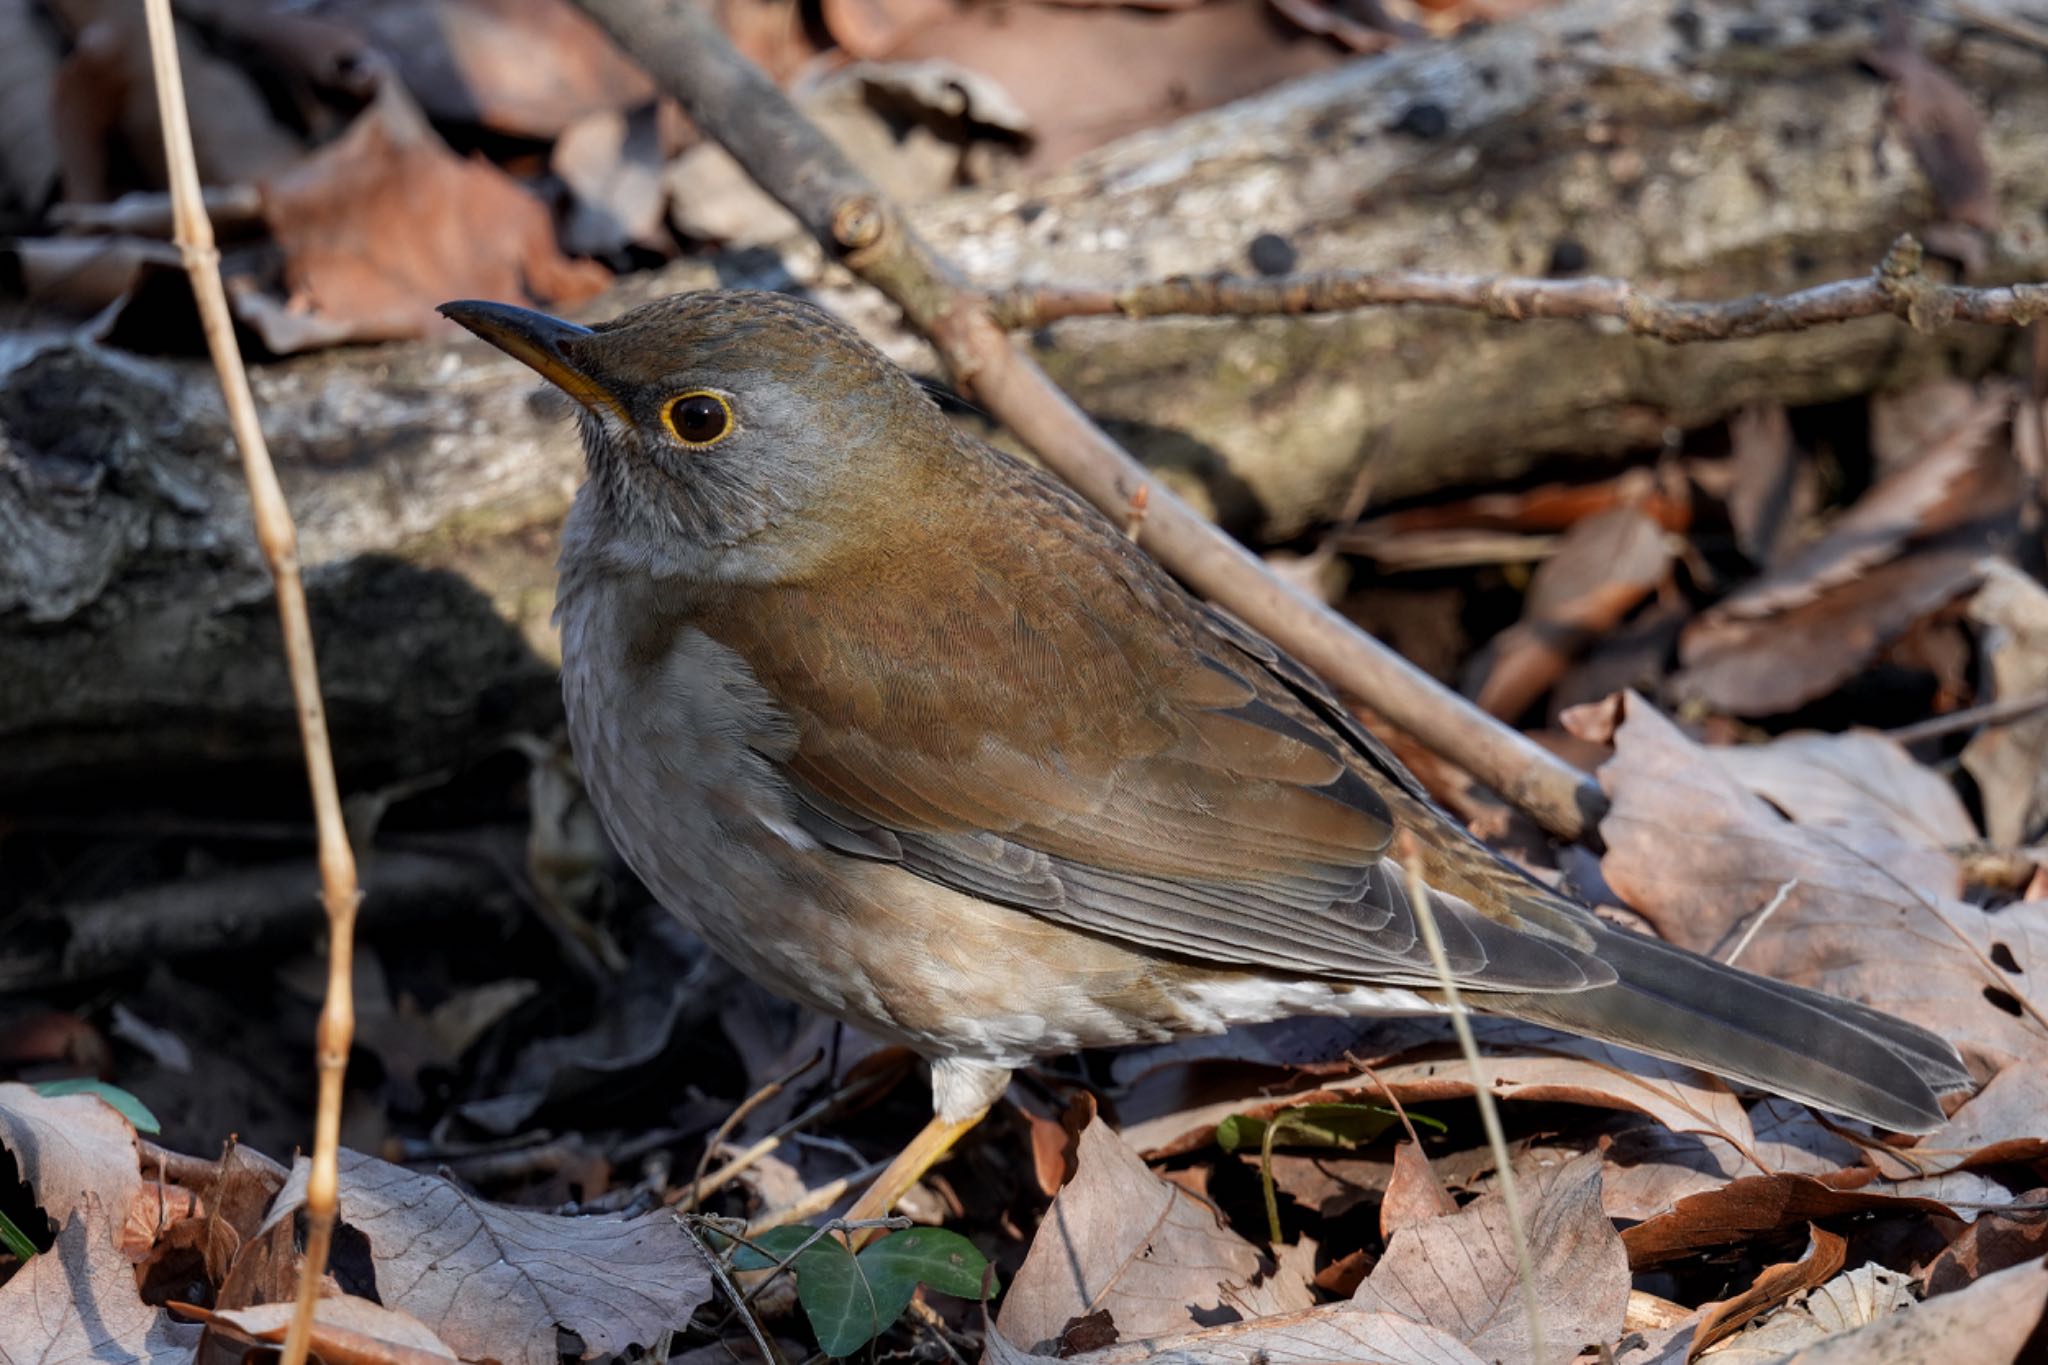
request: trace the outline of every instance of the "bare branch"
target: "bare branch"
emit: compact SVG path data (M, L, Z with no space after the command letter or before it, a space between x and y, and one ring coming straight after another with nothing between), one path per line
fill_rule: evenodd
M955 271L915 234L897 211L690 0L580 0L581 6L633 53L658 82L841 262L890 297L939 351L957 383L1021 438L1043 461L1119 524L1126 523L1137 491L1152 481L1142 466L1097 427L1033 362L1010 343L985 296L961 283ZM1567 839L1590 834L1605 801L1592 781L1521 734L1497 722L1325 606L1277 578L1255 555L1204 519L1169 489L1153 483L1140 532L1141 543L1190 586L1258 628L1339 689L1367 699L1387 718Z
M1647 293L1625 280L1598 277L1560 280L1407 271L1334 272L1256 279L1233 276L1178 277L1116 289L1021 286L992 293L988 309L998 325L1027 330L1066 318L1111 315L1124 317L1305 315L1390 306L1426 306L1481 312L1498 320L1607 319L1621 323L1629 332L1674 343L1725 340L1801 330L1865 317L1894 316L1928 332L1956 322L2019 326L2048 318L2048 284L2028 283L1983 288L1941 284L1923 274L1921 245L1908 235L1895 242L1880 267L1866 278L1833 282L1782 295L1757 295L1721 302L1668 300Z

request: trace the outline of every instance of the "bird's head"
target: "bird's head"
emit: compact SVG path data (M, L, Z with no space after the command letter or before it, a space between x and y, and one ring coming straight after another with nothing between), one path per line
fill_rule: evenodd
M726 579L770 578L796 571L830 550L832 536L850 530L917 479L922 460L951 443L950 428L926 393L845 324L814 306L771 292L707 291L666 297L591 328L501 303L466 301L444 304L440 312L533 369L581 405L581 428L591 477L579 500L581 548L626 565Z

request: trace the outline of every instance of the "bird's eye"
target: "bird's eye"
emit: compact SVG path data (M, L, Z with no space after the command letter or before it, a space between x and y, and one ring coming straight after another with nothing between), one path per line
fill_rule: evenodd
M695 448L708 447L729 435L734 427L733 413L727 399L708 391L691 391L673 399L662 409L662 418L672 435L683 445Z

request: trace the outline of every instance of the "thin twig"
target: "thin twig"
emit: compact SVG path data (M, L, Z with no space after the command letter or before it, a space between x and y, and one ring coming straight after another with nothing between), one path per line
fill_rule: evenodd
M896 302L910 324L933 342L958 386L1005 424L1053 470L1120 525L1126 520L1137 488L1152 483L1141 533L1143 545L1189 586L1255 627L1341 691L1370 700L1378 714L1473 775L1561 838L1578 839L1591 833L1606 802L1596 783L1531 740L1484 713L1305 592L1279 579L1260 559L1189 507L1095 425L1006 335L984 295L963 285L952 267L912 232L900 213L726 36L702 7L670 0L578 0L582 7L631 50L656 81L841 263Z
M1903 746L1981 726L1989 727L2008 724L2048 710L2048 692L2037 692L2028 695L1984 703L1885 731L1886 737Z
M742 1318L761 1353L765 1365L787 1365L780 1353L772 1346L749 1307L750 1297L742 1294L732 1280L721 1257L713 1252L698 1233L693 1216L678 1214L677 1223L695 1246L725 1293L735 1312Z
M1625 280L1597 277L1560 280L1410 271L1332 272L1258 279L1228 275L1180 276L1118 288L1031 285L995 292L988 301L993 320L1009 330L1029 330L1066 318L1113 315L1126 317L1307 315L1390 306L1426 306L1481 312L1499 320L1609 319L1638 335L1679 343L1726 340L1802 330L1867 317L1894 316L1926 331L1958 322L2019 326L2048 317L2048 284L2024 283L2001 287L1954 286L1928 279L1921 271L1923 249L1911 237L1900 237L1877 270L1867 277L1826 283L1783 295L1756 295L1728 301L1685 301L1660 298Z
M344 1071L355 1024L351 991L353 934L359 895L355 865L343 820L298 558L295 527L271 462L239 351L219 268L219 255L204 205L188 119L169 0L145 0L147 29L174 212L174 238L185 263L244 469L257 536L274 582L284 645L308 772L317 833L322 897L329 929L328 981L317 1033L318 1104L305 1202L308 1230L295 1308L282 1355L283 1365L304 1365L318 1287L325 1269L336 1214L338 1145Z
M1785 904L1791 891L1799 885L1799 879L1795 877L1787 880L1778 887L1771 900L1751 920L1724 960L1725 965L1734 966L1738 958L1763 925Z
M847 1175L833 1180L810 1191L795 1203L767 1214L747 1225L747 1235L754 1236L779 1226L802 1221L831 1207L857 1188L863 1186L887 1168L888 1161L876 1161L862 1165Z
M1507 1214L1530 1336L1528 1359L1546 1360L1534 1269L1518 1187L1502 1125L1461 994L1456 984L1435 918L1431 894L1420 872L1420 849L1411 832L1403 830L1397 844L1397 856L1404 873L1409 900L1445 1000L1456 1036L1468 1065L1483 1126L1498 1169L1502 1199Z
M710 1175L697 1179L674 1195L670 1202L678 1212L687 1212L695 1208L706 1198L773 1151L788 1137L837 1107L863 1094L886 1078L883 1073L863 1077L831 1093L791 1118L771 1133L752 1144Z
M825 1056L821 1047L785 1074L769 1080L734 1108L707 1140L693 1177L692 1187L702 1186L714 1152L725 1142L735 1128L762 1105L782 1092L785 1087L818 1064Z

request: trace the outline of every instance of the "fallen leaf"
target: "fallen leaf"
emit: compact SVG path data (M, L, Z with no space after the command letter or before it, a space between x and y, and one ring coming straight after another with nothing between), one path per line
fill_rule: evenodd
M1946 219L1990 232L1997 229L1999 214L1990 169L1984 148L1984 121L1967 92L1946 71L1927 57L1914 40L1903 6L1888 11L1884 41L1868 58L1872 66L1891 80L1890 108Z
M1962 764L1977 784L1982 797L1987 835L1992 843L2013 849L2048 837L2048 765L2041 761L2048 748L2048 714L2038 714L1981 729L1963 750ZM1997 560L1987 567L1983 583L1966 606L1969 618L1979 629L1980 651L1989 676L1986 700L2007 701L2048 693L2048 589L2007 562Z
M1686 1358L1689 1362L1708 1348L1776 1306L1827 1281L1842 1269L1846 1258L1846 1242L1841 1237L1818 1227L1809 1227L1809 1245L1799 1261L1767 1266L1741 1295L1703 1306Z
M1810 1292L1807 1296L1721 1344L1714 1354L1715 1365L1776 1365L1797 1358L1789 1353L1886 1318L1913 1304L1911 1278L1872 1262L1845 1272Z
M1872 1212L1955 1217L1954 1211L1936 1200L1875 1189L1840 1188L1812 1175L1782 1173L1737 1179L1715 1189L1681 1199L1671 1211L1636 1224L1620 1233L1631 1269L1638 1271L1661 1265L1708 1248L1742 1244L1758 1236L1825 1219Z
M263 182L264 217L283 256L289 311L248 307L241 293L233 299L244 321L257 328L274 352L334 341L410 339L448 328L433 312L438 300L468 296L569 306L591 297L608 282L610 273L592 262L572 262L559 254L547 210L506 174L483 160L459 158L447 147L396 82L386 81L346 133L286 171ZM285 324L304 315L314 326L298 330Z
M1908 1149L1873 1148L1869 1157L1882 1174L1898 1179L1976 1167L2033 1162L2048 1157L2048 1061L2036 1061L2006 1067L1941 1126Z
M1782 404L1768 403L1748 406L1730 419L1731 481L1727 496L1728 513L1740 549L1751 563L1769 570L1780 563L1788 537L1804 514L1810 513L1814 495L1813 480L1800 478L1806 467L1798 458L1789 420Z
M713 1291L709 1265L672 1213L663 1208L634 1218L614 1215L571 1217L486 1203L443 1178L412 1172L345 1149L341 1154L339 1198L342 1220L366 1245L380 1301L419 1320L465 1360L493 1359L507 1365L555 1365L557 1328L573 1332L583 1341L585 1359L653 1342L669 1329L680 1329ZM303 1203L307 1162L301 1158L263 1229L289 1226Z
M1587 1344L1612 1342L1621 1332L1630 1288L1628 1260L1600 1202L1600 1155L1592 1152L1560 1167L1520 1171L1523 1213L1546 1355L1539 1359L1533 1353L1505 1201L1498 1195L1483 1196L1455 1214L1410 1225L1396 1233L1381 1259L1352 1300L1363 1309L1397 1313L1454 1335L1485 1359L1535 1360L1537 1365L1571 1360Z
M1059 1357L1024 1352L999 1329L988 1332L986 1360L992 1365L1013 1365L1061 1358L1076 1365L1235 1365L1256 1361L1263 1365L1323 1365L1332 1361L1370 1362L1374 1365L1483 1365L1482 1361L1453 1336L1394 1313L1365 1312L1350 1304L1332 1304L1312 1309L1222 1325L1183 1334L1116 1344L1075 1355Z
M360 32L388 56L407 89L434 120L528 138L552 139L579 120L599 111L623 111L653 101L657 92L647 74L612 42L602 29L569 0L320 0L313 11Z
M1313 1298L1305 1283L1266 1274L1269 1268L1256 1248L1222 1223L1214 1210L1158 1176L1098 1118L1080 1133L1076 1176L1056 1196L1006 1297L997 1323L1005 1338L1033 1349L1057 1338L1070 1320L1105 1308L1123 1341L1183 1332L1217 1311L1232 1310L1249 1319L1308 1308Z
M1382 1238L1390 1242L1398 1230L1436 1218L1456 1214L1457 1206L1439 1183L1422 1148L1411 1140L1396 1144L1391 1174L1380 1209L1380 1227Z
M1928 1297L1955 1291L1983 1276L2031 1260L2039 1260L2048 1249L2048 1190L2035 1190L2010 1209L1987 1211L1962 1232L1929 1266L1925 1279Z
M1846 819L1826 826L1793 823L1748 791L1642 698L1625 694L1607 703L1568 712L1567 725L1586 739L1611 739L1616 752L1598 773L1612 806L1600 825L1607 850L1601 865L1609 885L1666 938L1700 953L1724 953L1789 882L1781 905L1746 945L1741 962L1749 970L1852 999L1920 1024L1953 1041L1982 1076L2014 1063L2048 1056L2048 1028L2023 1004L2038 967L2048 966L2048 903L2025 903L1990 911L1903 880L1911 849L1888 823Z
M2003 1365L2041 1358L2035 1353L2048 1299L2048 1262L2034 1260L1985 1277L1960 1290L1905 1307L1856 1330L1829 1339L1788 1358L1783 1365L1922 1365L1929 1361L1966 1360L1972 1365Z
M189 1365L199 1329L177 1324L138 1295L133 1267L114 1249L114 1232L107 1214L94 1195L88 1194L72 1208L50 1249L22 1266L0 1289L0 1361L60 1365L95 1365L114 1361Z
M455 1353L421 1322L407 1314L359 1297L344 1295L316 1299L310 1347L322 1360L355 1362L359 1365L423 1365L427 1362L456 1359ZM208 1327L225 1326L256 1342L282 1343L297 1307L294 1302L279 1302L211 1313Z
M1670 556L1663 530L1645 511L1621 505L1582 521L1565 534L1555 554L1539 566L1532 578L1520 621L1497 638L1482 660L1483 679L1473 693L1481 709L1508 721L1520 716L1550 688L1589 642L1614 629L1666 577Z
M7 1149L40 1208L58 1228L67 1228L91 1202L112 1225L109 1245L148 1187L139 1168L134 1128L112 1106L96 1096L81 1094L47 1098L25 1084L0 1083L0 1145ZM127 1258L139 1261L148 1250L146 1243Z
M650 103L628 111L606 108L586 115L564 130L551 151L549 165L570 193L570 207L560 235L563 247L574 255L611 256L632 246L656 251L666 246L664 227L667 207L666 164L658 124L657 106Z

